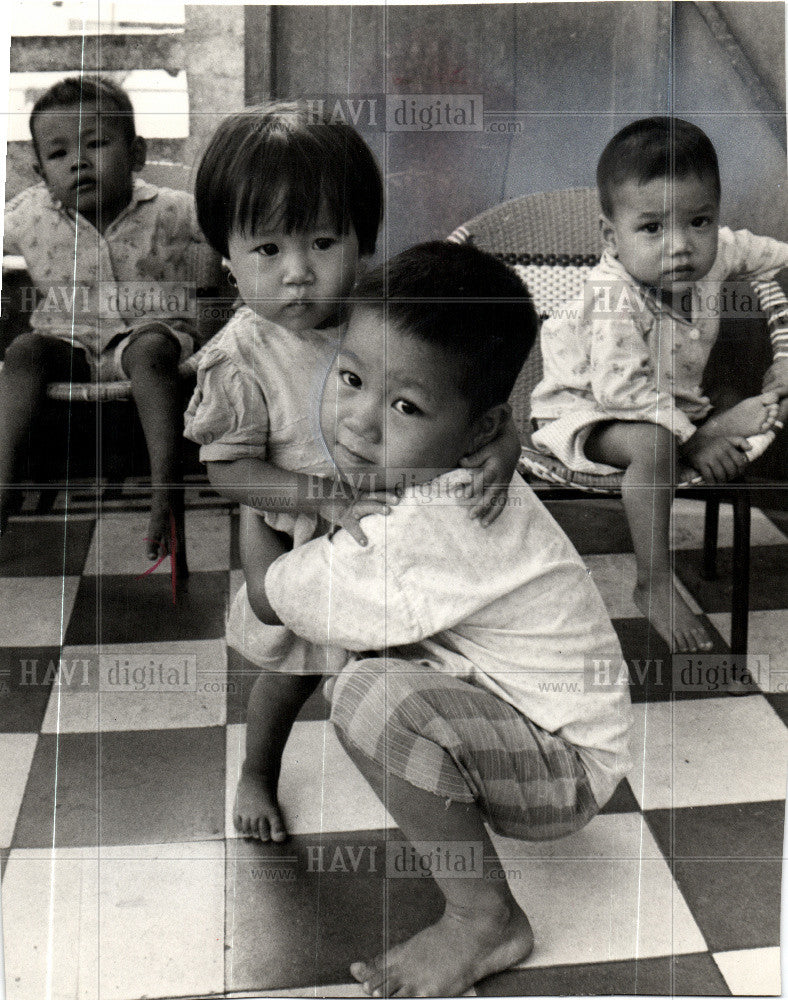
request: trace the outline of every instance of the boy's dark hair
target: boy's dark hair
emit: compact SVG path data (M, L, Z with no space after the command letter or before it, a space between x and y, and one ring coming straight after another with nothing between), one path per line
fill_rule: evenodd
M416 245L368 272L359 282L353 294L353 307L379 310L401 331L451 354L460 364L460 390L470 403L472 416L479 416L494 405L506 402L538 332L539 321L529 292L516 273L500 260L469 244L436 241Z
M717 203L721 192L718 162L713 144L700 128L682 119L671 117L651 117L632 122L614 136L602 152L597 167L597 182L602 211L607 218L613 219L616 186L631 180L643 185L659 177L674 177L683 178L691 174L713 181Z
M57 82L37 98L33 106L29 121L29 126L36 154L39 155L34 128L35 120L42 114L57 108L78 105L88 102L96 103L101 114L119 118L126 142L130 146L136 137L133 106L127 93L123 88L106 78L95 75L84 75L65 78Z
M360 254L373 254L383 211L383 187L379 168L368 146L351 126L302 102L274 102L229 116L218 127L203 156L196 176L195 191L198 221L210 245L221 254L228 257L227 239L233 231L252 232L260 225L283 226L289 233L309 229L316 221L324 199L334 225L345 234L352 225L358 239ZM279 217L271 218L274 210L281 210Z

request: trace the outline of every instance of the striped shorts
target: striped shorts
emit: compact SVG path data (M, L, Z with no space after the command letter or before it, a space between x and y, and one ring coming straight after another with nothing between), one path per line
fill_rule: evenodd
M599 811L582 762L573 744L540 728L490 691L416 661L380 657L353 661L333 680L331 718L343 743L379 763L387 772L439 797L460 802L475 802L490 827L500 835L535 841L559 838L582 828Z

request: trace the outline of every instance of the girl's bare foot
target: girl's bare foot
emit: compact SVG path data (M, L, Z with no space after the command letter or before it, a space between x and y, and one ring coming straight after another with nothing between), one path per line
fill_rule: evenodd
M667 574L652 574L651 580L646 584L637 584L633 594L634 603L649 620L674 653L686 653L711 650L713 644L706 630L679 593L669 573Z
M244 836L266 841L282 842L287 839L288 834L274 793L267 777L244 766L237 787L233 818L235 829Z
M437 922L386 953L368 962L362 961L351 965L350 972L370 996L378 997L460 997L483 977L502 971L525 959L533 949L533 934L527 917L520 909L502 905L497 911L460 908L447 902L444 914Z
M778 416L779 402L778 394L773 391L767 391L758 396L747 398L725 411L710 418L701 428L701 433L709 432L715 436L741 436L748 437L765 432L773 427Z

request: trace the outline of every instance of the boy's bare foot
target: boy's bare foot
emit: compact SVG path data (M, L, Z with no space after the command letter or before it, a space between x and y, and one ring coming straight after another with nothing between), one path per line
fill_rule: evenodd
M674 584L670 574L659 575L653 574L649 584L635 586L633 596L634 602L666 642L674 653L683 653L709 651L713 644L705 628L681 596Z
M288 836L275 795L267 778L244 767L238 783L234 808L234 826L243 836L255 838L264 841L283 842Z
M502 904L500 911L461 909L447 902L445 913L437 922L386 953L369 961L352 963L350 972L370 996L378 997L460 997L483 977L504 970L525 959L533 949L533 934L527 917L519 908L511 910Z
M773 426L778 417L778 394L772 390L756 396L745 399L719 414L711 417L701 428L701 433L710 433L716 436L741 436L748 437L765 432Z

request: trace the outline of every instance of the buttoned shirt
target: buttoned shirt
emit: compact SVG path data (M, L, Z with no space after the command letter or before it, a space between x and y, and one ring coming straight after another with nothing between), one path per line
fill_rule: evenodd
M190 332L196 329L196 287L198 260L205 257L204 239L197 224L193 198L187 192L160 188L138 179L134 183L131 201L102 234L86 219L53 199L44 182L26 189L5 206L3 253L23 256L39 301L30 300L32 330L79 343L98 355L115 336L149 320L159 320Z

